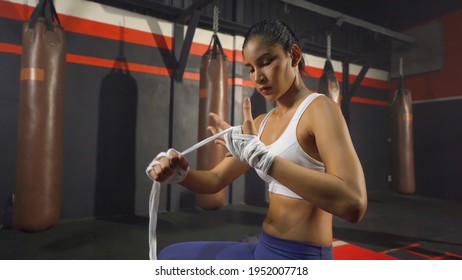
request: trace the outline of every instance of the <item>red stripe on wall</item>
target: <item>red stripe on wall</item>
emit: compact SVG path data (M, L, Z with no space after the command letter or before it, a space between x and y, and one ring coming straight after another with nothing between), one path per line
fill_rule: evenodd
M200 75L199 73L189 72L184 72L183 77L188 79L193 80L199 81L200 79Z
M304 69L305 73L309 76L317 78L320 78L322 75L323 69L319 68L317 68L310 66L305 66ZM340 79L341 78L337 77L339 80L340 82Z
M108 68L113 68L132 71L157 75L171 76L173 70L163 67L153 66L142 64L100 58L71 54L67 54L66 59L67 62L71 63ZM388 106L388 102L384 101L358 97L353 97L351 101L356 103L360 103L379 106ZM22 46L4 43L0 43L0 52L11 53L21 55ZM253 88L253 84L251 81L240 78L228 78L228 85L234 85L232 84ZM192 72L185 72L183 77L190 80L194 80L198 81L200 78L200 74Z
M171 50L173 49L173 38L157 34L99 22L61 14L59 16L64 29L71 32L84 34L114 40L132 43ZM15 3L0 1L0 17L14 19L24 21L28 19L34 8L32 7ZM384 81L365 77L360 85L364 86L382 89L388 89L388 81ZM224 51L230 61L244 62L241 50L235 50L225 49ZM207 51L208 45L197 43L193 43L191 47L190 54L201 56ZM322 69L308 66L305 69L310 76L318 78L322 76ZM341 73L335 72L339 81L342 81L343 78ZM353 82L356 76L350 75L350 81Z
M117 26L81 18L60 14L59 17L63 27L66 31L100 37L103 38L153 47L173 50L173 39L174 38L153 33L138 30L121 26ZM9 2L0 2L0 17L24 21L28 19L33 11L33 7L18 4ZM190 54L202 56L208 50L208 45L197 43L192 43ZM225 54L231 59L240 59L243 57L234 54L233 50L225 49Z
M389 81L385 81L376 79L370 78L365 77L362 81L360 85L363 86L368 87L379 88L377 89L388 90L389 88ZM351 75L350 75L350 77L355 77ZM350 79L351 81L351 78Z
M151 66L142 64L119 61L72 54L67 54L66 61L71 63L108 68L113 68L132 71L157 75L171 76L172 70L163 67ZM353 97L351 102L382 106L388 106L388 103L384 101L358 97ZM20 55L21 53L21 46L9 44L0 43L0 52L12 53ZM251 81L240 78L233 79L229 77L228 82L229 86L234 84L252 88L254 87ZM200 80L200 73L185 72L183 77L192 80Z
M127 42L150 46L160 48L172 49L172 38L156 34L133 29L99 22L61 14L59 14L60 21L63 27L66 31L100 37L119 41L120 40ZM34 7L8 2L0 1L0 17L24 21L28 20L33 11Z
M173 38L161 35L89 20L61 14L59 14L64 29L71 32L84 34L108 39L133 43L171 50L173 45ZM78 55L68 54L67 58L68 62L110 68L118 68L122 69L127 68L131 71L170 76L172 72L171 69L134 63L122 63L117 61L92 57ZM24 21L28 19L33 11L33 7L4 1L0 1L0 17ZM364 78L360 85L382 89L388 89L388 82L369 78ZM3 43L0 43L0 51L10 53L21 54L21 46ZM225 53L231 61L244 61L241 50L224 49ZM192 43L190 54L201 56L207 51L208 45L196 43ZM389 106L382 101L364 98L353 98L353 102L384 106ZM227 84L238 84L246 87L253 88L252 82L244 79L229 79ZM322 69L307 66L306 71L310 76L318 78L322 76ZM185 72L183 77L193 80L199 80L199 73ZM335 72L340 82L343 78L341 73ZM356 76L350 74L350 81L354 81Z
M72 54L67 54L67 62L78 64L109 68L113 68L132 71L153 74L159 75L170 76L171 74L171 70L166 68L146 65L134 63L125 62L114 60L91 57Z
M360 97L352 97L351 102L372 105L380 106L384 107L388 107L389 105L388 101L384 101L380 100L366 98Z
M21 55L22 51L22 47L18 45L11 44L5 43L0 43L0 52L9 53L11 53Z
M21 21L25 21L29 18L31 14L33 9L31 7L24 5L9 2L1 1L0 2L0 17L11 19L19 20Z
M361 82L361 86L376 88L384 90L388 90L389 88L389 82L387 81L364 77L362 81ZM305 71L308 75L312 77L318 78L322 77L323 69L317 68L310 66L305 66ZM343 77L342 73L338 72L334 72L339 82L343 82ZM353 84L357 76L358 75L351 75L350 73L349 78L349 84Z
M240 78L234 78L234 83L235 85L239 85L251 88L254 88L253 83L251 81Z
M70 16L60 15L63 28L67 31L105 38L120 41L153 47L167 49L171 50L173 46L172 38L157 34L141 31L120 26L116 26Z

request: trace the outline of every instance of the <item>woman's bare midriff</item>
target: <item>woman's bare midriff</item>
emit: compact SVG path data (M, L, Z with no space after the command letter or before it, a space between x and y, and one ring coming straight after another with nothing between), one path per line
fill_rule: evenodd
M295 241L306 242L326 246L332 245L332 215L325 211L315 207L309 202L305 200L292 198L277 194L269 193L269 207L267 215L263 223L263 228L265 232L273 236Z

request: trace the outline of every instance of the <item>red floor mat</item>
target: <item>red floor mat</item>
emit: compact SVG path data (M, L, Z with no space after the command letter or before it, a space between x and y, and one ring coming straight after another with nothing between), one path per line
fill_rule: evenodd
M334 256L336 260L397 260L397 258L387 255L383 253L377 252L358 246L340 241L334 241L333 248Z
M411 244L400 248L392 249L380 252L376 252L362 247L338 240L334 240L333 247L334 256L336 260L397 260L401 259L414 260L461 260L462 256L449 252L436 252L421 246L421 244Z
M461 260L462 256L451 252L438 251L427 247L418 243L414 243L400 248L392 249L384 251L382 253L395 256L400 259L417 259L438 260Z

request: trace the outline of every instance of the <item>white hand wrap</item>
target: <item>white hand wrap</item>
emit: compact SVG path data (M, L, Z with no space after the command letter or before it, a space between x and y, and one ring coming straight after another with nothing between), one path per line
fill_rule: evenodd
M150 176L150 172L155 166L160 164L159 159L162 157L168 157L171 151L174 151L174 149L170 149L166 152L162 152L158 154L155 158L148 166L146 170L146 173L150 179L154 181L151 190L149 201L149 229L148 233L150 250L149 251L149 256L151 260L157 260L157 241L156 234L157 220L160 198L160 191L161 183L157 181ZM168 178L164 183L175 182L181 182L186 176L190 170L189 165L187 170L183 170L179 164L174 170L173 175Z
M187 170L183 170L179 164L178 164L174 170L173 174L165 181L162 183L167 183L174 182L178 183L182 181L186 177L190 170L189 165ZM159 159L162 157L168 157L171 151L176 151L178 154L179 152L173 149L170 149L166 152L162 152L157 155L154 159L148 166L146 170L147 175L151 180L156 181L150 175L150 171L153 170L154 166L159 165L160 165L160 163Z
M225 142L228 149L231 154L238 159L261 171L266 174L267 174L274 160L275 156L269 152L265 145L259 140L257 135L243 134L242 131L241 126L237 126L233 128L232 132L224 135Z

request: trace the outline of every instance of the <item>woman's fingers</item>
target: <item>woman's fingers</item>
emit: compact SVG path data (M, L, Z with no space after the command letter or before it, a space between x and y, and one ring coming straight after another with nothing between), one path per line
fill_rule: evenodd
M179 165L183 170L187 170L189 163L185 157L174 150L171 150L168 156L163 156L156 160L160 163L159 164L154 165L152 170L150 172L151 177L155 180L161 182L165 181L170 177L175 174L175 168Z
M218 133L218 131L215 127L211 126L208 126L207 129L208 130L214 135Z
M182 154L177 152L176 150L172 149L169 154L170 165L171 171L172 169L172 174L174 173L176 168L179 166L184 170L187 170L189 166L189 163L185 156Z
M163 173L162 172L162 167L161 169L160 165L154 165L152 170L150 172L151 177L155 180L161 182L166 179Z
M187 170L189 166L189 163L186 158L183 154L179 154L178 157L178 162L180 166L183 170Z
M243 113L244 121L248 120L252 120L253 122L253 117L251 111L251 103L250 98L246 97L243 100Z
M231 127L231 125L224 121L221 117L216 114L212 112L208 114L212 119L215 124L215 129L218 131L224 130L230 127Z
M216 127L212 126L212 125L207 127L208 130L214 135L221 131L231 127L228 123L224 121L221 117L214 113L209 113L209 115L211 118L215 123ZM223 136L214 141L215 144L217 144L221 145L226 148L226 143L223 137Z
M222 145L223 147L227 148L226 146L226 142L222 139L217 139L213 142L216 144Z
M243 121L242 130L244 134L253 134L253 135L257 134L257 132L254 124L253 115L252 117L251 103L250 98L246 97L243 101L243 115L244 119Z
M173 174L173 168L171 159L170 159L166 157L163 157L159 159L161 170L164 175L169 176Z
M247 97L243 99L243 118L244 116L242 128L244 134L253 134L253 135L257 134L252 114L251 103L250 98ZM208 114L215 123L215 127L211 125L208 129L214 134L218 133L219 131L224 130L230 127L230 125L226 122L219 116L216 114L212 112Z

